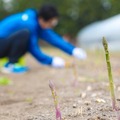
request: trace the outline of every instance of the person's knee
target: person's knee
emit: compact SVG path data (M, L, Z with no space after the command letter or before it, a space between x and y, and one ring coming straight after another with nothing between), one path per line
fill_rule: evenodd
M26 29L25 29L21 31L20 30L19 37L16 42L20 45L18 46L23 46L24 47L28 46L30 37L30 31Z
M18 34L16 38L15 40L14 38L14 45L18 47L22 47L23 48L28 46L30 37L30 33L29 30L25 29L20 31L18 31L20 32L16 34Z
M21 31L21 36L24 40L28 41L30 37L30 31L26 29L25 29Z

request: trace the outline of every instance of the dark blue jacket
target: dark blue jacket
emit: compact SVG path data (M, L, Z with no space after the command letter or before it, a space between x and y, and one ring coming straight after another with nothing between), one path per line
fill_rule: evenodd
M40 62L44 64L50 65L52 62L52 57L49 56L43 53L40 49L38 42L39 39L42 39L46 41L52 45L62 50L70 55L72 55L72 52L75 47L69 43L64 40L63 38L58 35L51 29L42 29L39 24L38 22L37 13L33 9L29 9L24 12L23 12L16 14L10 16L0 22L0 38L6 38L13 34L17 31L24 29L26 29L30 31L30 36L29 49L28 51Z

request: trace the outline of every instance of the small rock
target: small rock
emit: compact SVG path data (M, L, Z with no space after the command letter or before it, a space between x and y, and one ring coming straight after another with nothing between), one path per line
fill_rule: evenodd
M100 120L102 118L98 116L97 119Z
M77 108L77 105L75 104L73 104L73 108Z
M92 109L93 108L88 107L87 109L88 111Z
M104 113L103 116L106 116Z
M95 100L97 103L105 103L107 102L103 99L99 99L99 98Z
M86 97L86 93L84 92L80 94L81 99L82 98L85 98Z
M88 113L88 116L91 116L91 113Z
M89 85L87 88L87 91L91 91L92 89L91 85L90 87Z
M80 104L83 102L80 100L78 100L77 103Z
M118 98L117 101L120 101L120 98Z
M116 89L119 91L120 91L120 86Z
M92 97L96 97L98 95L95 93L90 96Z
M89 101L85 101L84 104L88 106L89 105L92 103Z
M67 120L64 116L62 119L63 120Z

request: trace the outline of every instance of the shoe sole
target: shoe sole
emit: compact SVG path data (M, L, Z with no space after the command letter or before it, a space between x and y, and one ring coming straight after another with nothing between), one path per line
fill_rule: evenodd
M14 74L24 74L28 72L20 72L16 73L18 72L14 73L16 72L11 72L11 71L5 68L1 68L0 70L2 73L9 74L13 73Z
M11 73L8 69L2 68L0 70L2 73L10 74Z

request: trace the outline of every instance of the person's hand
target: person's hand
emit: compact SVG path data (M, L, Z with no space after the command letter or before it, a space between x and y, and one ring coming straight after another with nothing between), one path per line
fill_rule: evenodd
M63 61L65 60L59 57L54 57L52 61L52 67L57 68L64 68L66 65L65 61Z
M79 48L75 48L73 51L73 56L78 59L83 60L85 60L87 58L87 54L86 53L83 49Z

